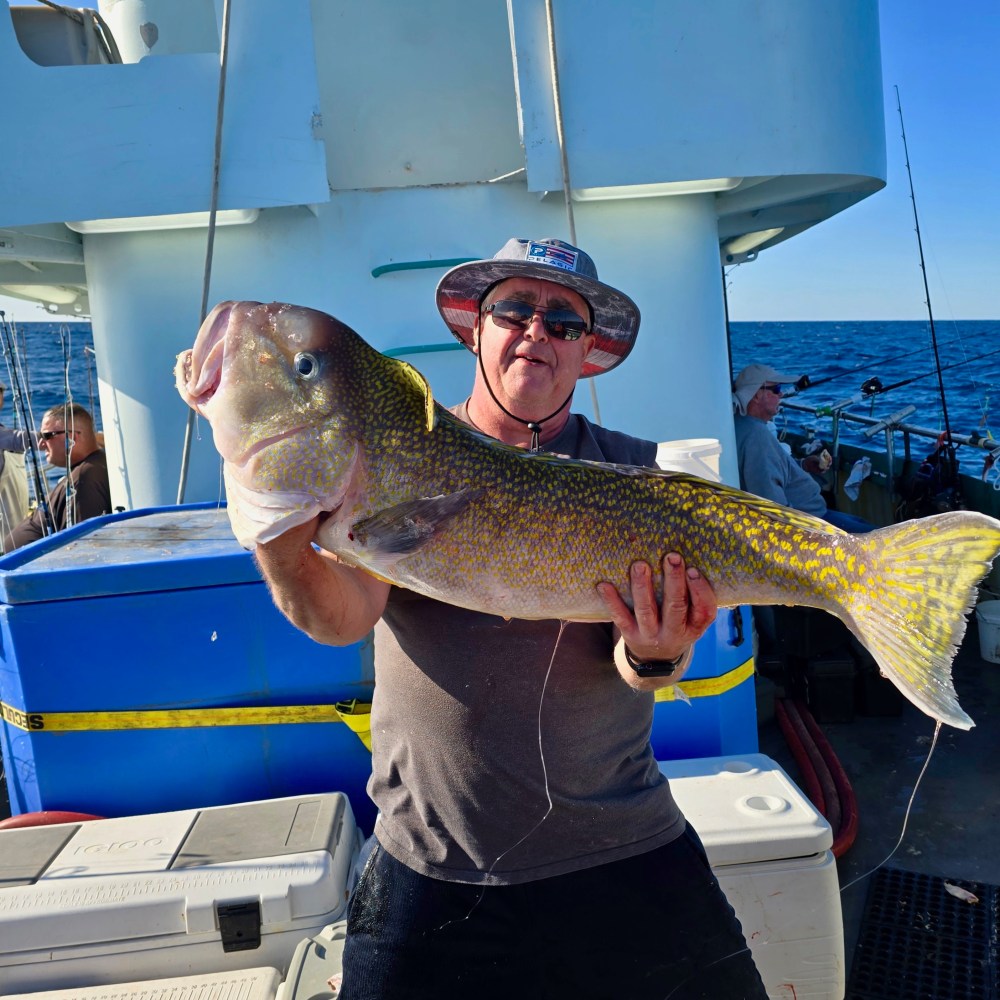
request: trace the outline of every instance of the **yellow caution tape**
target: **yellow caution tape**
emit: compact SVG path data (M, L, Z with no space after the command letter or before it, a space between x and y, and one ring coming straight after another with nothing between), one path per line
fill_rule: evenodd
M74 712L28 712L0 702L0 714L5 722L27 732L72 732L298 724L342 722L354 732L369 751L371 750L370 703L354 699L326 705L265 706ZM675 688L680 688L689 699L722 695L750 678L754 671L753 659L748 659L742 665L720 676L683 681L657 690L654 697L657 702L678 700Z
M354 699L326 705L274 706L73 712L26 712L0 701L0 714L7 723L28 732L55 732L133 730L342 722L347 725L370 751L370 703Z
M677 695L675 689L680 688L689 699L721 695L733 689L753 675L754 665L752 657L736 668L719 676L681 681L674 685L666 686L655 691L656 702L681 700Z

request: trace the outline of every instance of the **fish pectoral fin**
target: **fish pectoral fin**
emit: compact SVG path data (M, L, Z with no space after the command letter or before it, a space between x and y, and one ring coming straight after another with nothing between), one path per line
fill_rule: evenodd
M354 541L366 547L386 553L401 554L414 552L427 542L436 532L465 510L470 504L484 495L485 490L478 487L468 487L452 493L406 501L381 511L352 525L351 532Z

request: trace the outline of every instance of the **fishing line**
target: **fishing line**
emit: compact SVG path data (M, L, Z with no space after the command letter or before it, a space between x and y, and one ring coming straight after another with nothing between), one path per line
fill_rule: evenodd
M537 739L547 805L546 811L529 830L513 844L498 855L491 864L485 875L487 880L501 860L522 844L539 829L552 812L554 807L550 789L548 772L545 757L542 733L542 711L548 683L554 664L556 656L567 622L560 620L558 631L540 693L537 714ZM484 897L488 886L484 882L478 896L466 914L459 920L447 920L434 930L439 931L452 924L465 921L469 919Z
M976 379L975 375L971 375L970 380L978 396L979 408L982 415L982 419L979 426L984 429L987 437L993 437L988 428L989 394L988 389L994 387L992 382L985 386ZM954 310L941 271L938 261L932 250L931 254L948 307L949 313L954 323ZM967 350L963 337L959 333L958 339L964 357L968 360Z
M714 960L705 965L701 966L681 981L665 996L664 1000L669 1000L682 988L698 976L702 975L704 971L732 958L748 953L752 950L747 946L732 953Z
M559 620L559 628L544 679L540 694L537 712L537 741L547 803L547 809L538 821L517 841L497 857L491 865L487 875L489 876L503 857L510 853L527 840L533 833L537 831L553 810L554 806L549 785L549 779L545 757L542 732L542 711L548 683L554 664L556 656L567 622Z
M936 723L930 747L927 756L915 782L905 811L901 832L896 844L885 858L877 865L869 871L841 887L841 894L854 885L863 880L868 878L886 864L894 855L901 845L904 839L913 804L920 784L926 772L935 749L942 725L939 719Z
M903 842L918 789L926 772L935 749L942 725L941 721L936 721L933 737L926 758L915 782L908 801L899 838L890 852L882 861L867 872L857 877L840 888L840 895L859 882L868 878L885 865L895 854ZM752 950L747 946L712 962L708 965L701 967L677 985L663 1000L669 1000L683 987L706 969ZM773 942L769 939L756 941L757 947L766 947ZM782 929L771 927L772 935ZM800 913L795 919L801 924L802 916Z

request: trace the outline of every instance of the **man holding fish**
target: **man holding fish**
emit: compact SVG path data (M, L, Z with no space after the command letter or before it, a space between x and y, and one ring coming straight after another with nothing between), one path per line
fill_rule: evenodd
M607 997L733 1000L767 997L734 913L719 888L696 835L677 808L648 744L655 690L682 678L693 644L716 618L716 596L704 576L674 551L663 558L663 599L658 604L652 566L640 560L631 566L629 605L611 582L597 585L611 623L511 619L460 608L393 585L311 546L320 519L314 518L255 548L257 560L278 606L291 621L318 641L338 645L359 641L375 627L376 686L372 711L372 797L380 811L371 852L352 899L342 999L405 997ZM578 379L611 370L628 356L638 332L639 311L628 297L600 281L590 256L562 241L511 239L494 258L453 267L438 285L437 304L452 333L478 358L472 393L453 413L484 435L515 447L631 466L654 466L656 444L606 430L569 410ZM520 542L545 535L547 523L517 524Z

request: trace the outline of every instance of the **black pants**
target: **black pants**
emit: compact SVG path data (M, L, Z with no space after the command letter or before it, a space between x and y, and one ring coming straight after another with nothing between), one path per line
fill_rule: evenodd
M637 857L565 875L515 886L481 887L429 879L402 865L376 844L355 891L350 908L341 1000L508 1000L524 998L550 1000L768 1000L735 914L719 887L697 836L691 828L673 843Z

